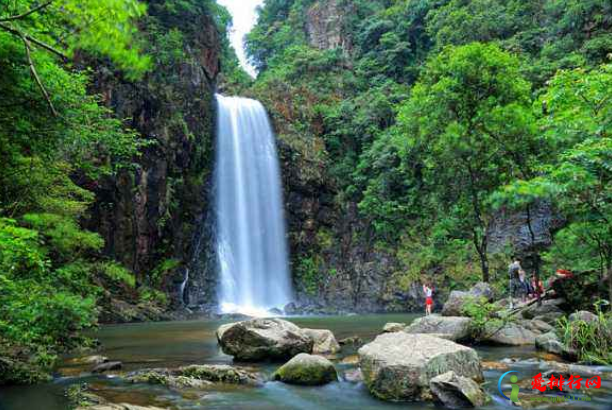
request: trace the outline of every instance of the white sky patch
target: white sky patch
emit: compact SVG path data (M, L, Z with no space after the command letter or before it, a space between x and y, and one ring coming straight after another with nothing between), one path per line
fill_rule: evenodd
M233 28L231 34L231 42L239 58L241 65L252 77L256 76L255 68L248 63L245 51L244 38L247 33L249 33L254 26L257 18L256 7L262 4L264 0L217 0L219 4L226 7L233 16Z

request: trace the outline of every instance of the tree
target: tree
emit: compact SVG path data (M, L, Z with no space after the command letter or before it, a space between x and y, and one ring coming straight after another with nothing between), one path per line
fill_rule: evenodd
M483 280L489 281L488 239L487 231L492 212L487 199L496 189L516 177L526 173L536 147L534 123L530 108L530 84L519 74L519 62L517 58L501 50L498 46L475 43L464 46L445 48L441 54L429 61L421 78L412 91L410 100L399 109L396 143L406 154L418 159L423 167L424 190L432 197L429 208L441 207L434 218L450 218L457 221L455 236L470 238L480 259Z
M528 197L548 200L554 203L568 220L568 225L556 236L562 239L580 242L585 249L580 255L576 254L574 258L584 258L591 254L599 255L601 278L608 277L609 297L612 301L612 105L610 101L612 94L612 65L607 64L592 70L578 69L558 72L540 102L545 108L545 113L540 120L546 138L556 156L541 168L541 175L528 180L519 180L504 188L504 196L509 197ZM581 260L576 266L585 264Z

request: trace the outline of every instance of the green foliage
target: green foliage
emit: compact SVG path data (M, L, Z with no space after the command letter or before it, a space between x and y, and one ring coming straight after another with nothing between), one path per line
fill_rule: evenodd
M567 349L577 352L578 358L581 362L585 362L590 364L607 365L612 364L612 312L603 313L602 307L605 303L600 302L595 304L595 309L597 316L597 320L590 322L579 320L571 322L565 317L559 320L559 331L562 341Z
M136 279L132 272L124 267L115 262L105 262L99 264L97 266L102 276L107 278L115 282L123 284L133 289L136 285Z
M295 274L296 280L300 285L305 293L311 296L316 296L319 292L322 281L322 275L316 257L304 257L299 260L297 265L295 268Z
M82 49L97 56L110 58L117 66L133 76L140 75L149 68L150 62L149 58L142 55L135 23L138 18L144 15L146 6L136 0L109 0L102 2L95 0L60 0L52 2L38 11L23 18L15 19L6 24L13 29L42 41L71 57ZM3 11L0 20L7 17L20 15L36 8L40 3L30 0L11 1Z
M499 313L501 309L497 305L490 303L484 298L477 299L475 298L471 298L465 302L461 315L471 318L470 329L471 338L477 342L485 339L491 335L488 334L493 328L494 330L501 329L509 319L500 317Z

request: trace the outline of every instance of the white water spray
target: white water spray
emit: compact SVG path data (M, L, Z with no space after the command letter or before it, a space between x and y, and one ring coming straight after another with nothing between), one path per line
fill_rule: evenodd
M280 171L273 132L264 107L256 100L218 95L218 121L216 170L216 187L217 252L221 279L219 294L220 306L223 313L238 312L260 316L266 315L269 308L281 308L291 300L291 288L288 267L287 245L285 235L286 230L283 212Z

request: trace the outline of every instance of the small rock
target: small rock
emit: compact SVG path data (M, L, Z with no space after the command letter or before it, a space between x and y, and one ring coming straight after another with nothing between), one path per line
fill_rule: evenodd
M383 329L383 333L390 333L402 331L406 327L406 323L388 323L384 325Z
M433 394L445 407L454 409L465 408L479 407L485 404L486 400L486 395L482 388L474 380L467 378L458 376L451 371L431 379L430 383L430 387Z
M599 320L598 316L588 311L579 311L572 313L569 317L569 321L571 322L582 321L589 323L596 322Z
M313 344L312 353L315 354L329 355L337 353L341 350L341 346L337 341L334 335L330 330L320 329L307 329L302 329L305 334L313 340Z
M118 370L122 369L123 365L122 362L117 361L114 361L110 362L102 363L96 366L92 371L92 373L97 374L98 374L110 371Z
M328 359L318 356L301 353L296 356L277 370L273 376L273 379L290 384L305 385L322 385L333 381L337 381L338 376L335 367Z

